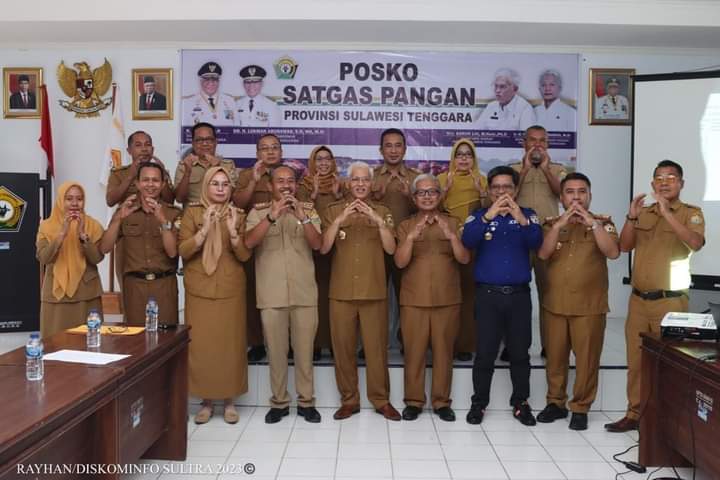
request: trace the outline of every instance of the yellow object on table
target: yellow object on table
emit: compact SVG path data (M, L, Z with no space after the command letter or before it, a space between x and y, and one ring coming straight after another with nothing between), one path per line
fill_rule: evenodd
M135 335L144 332L145 327L130 326L122 325L114 325L110 326L104 324L101 328L101 335ZM68 333L75 334L87 334L87 325L79 325L81 326L66 330Z

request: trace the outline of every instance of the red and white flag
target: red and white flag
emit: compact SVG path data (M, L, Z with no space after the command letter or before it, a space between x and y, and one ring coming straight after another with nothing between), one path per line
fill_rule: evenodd
M47 177L53 177L55 168L51 127L49 103L46 85L40 85L41 99L41 134L39 140L41 148L45 151L47 158Z

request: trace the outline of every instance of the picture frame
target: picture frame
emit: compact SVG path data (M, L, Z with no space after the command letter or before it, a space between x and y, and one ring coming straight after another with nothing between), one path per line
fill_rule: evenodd
M132 70L132 82L133 120L173 120L173 68L141 68Z
M628 126L632 124L633 118L633 78L636 69L602 68L591 68L590 73L588 99L589 97L589 125L615 125Z
M43 72L41 67L5 67L3 70L3 117L9 119L35 119L41 117L42 109L42 100L40 87L43 83Z

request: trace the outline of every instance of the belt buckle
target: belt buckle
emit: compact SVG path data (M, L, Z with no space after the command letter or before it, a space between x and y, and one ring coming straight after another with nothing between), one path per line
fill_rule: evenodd
M145 276L145 280L150 281L154 280L156 279L156 275L153 273L146 273Z
M505 295L508 295L513 293L513 287L507 286L502 286L501 289L501 293Z

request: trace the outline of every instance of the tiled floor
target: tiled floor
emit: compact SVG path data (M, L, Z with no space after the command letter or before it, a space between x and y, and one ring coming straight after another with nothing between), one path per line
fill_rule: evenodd
M219 409L208 425L199 426L189 423L188 460L182 463L148 462L144 468L154 468L159 474L128 476L124 479L175 479L242 478L258 480L307 480L434 479L587 480L646 479L648 474L625 473L622 465L612 460L613 455L636 443L637 434L607 434L602 425L617 415L599 412L590 414L589 428L585 433L568 430L566 420L527 428L512 418L509 411L489 411L481 426L471 426L464 421L465 411L458 411L458 421L451 423L443 422L427 411L415 422L389 422L369 408L345 421L333 421L333 409L320 409L323 419L321 424L311 424L296 416L294 410L277 425L264 424L265 407L242 407L240 411L241 421L234 427L223 423ZM226 468L226 473L191 474L194 469ZM651 477L672 476L672 470L661 470ZM681 469L681 478L692 479L691 470ZM637 460L637 450L633 449L623 458ZM242 468L253 469L252 475L240 472Z

